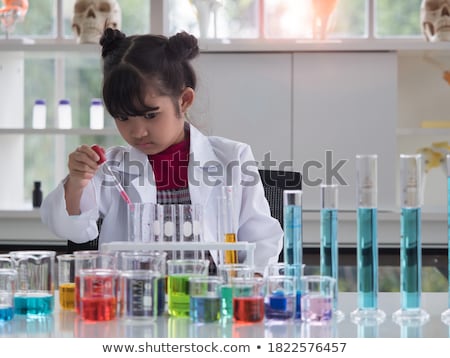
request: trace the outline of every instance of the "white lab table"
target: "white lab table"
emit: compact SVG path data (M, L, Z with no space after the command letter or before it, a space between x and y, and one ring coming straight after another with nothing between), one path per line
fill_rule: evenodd
M422 293L422 308L430 314L430 320L422 326L400 326L392 321L392 315L400 306L400 294L383 292L379 294L379 306L386 314L386 319L382 324L375 326L358 326L351 321L350 314L357 306L357 293L340 293L339 300L339 309L345 313L345 318L341 322L322 325L315 325L303 324L296 321L286 324L269 324L265 322L253 324L235 324L231 322L222 323L192 324L188 318L174 318L166 316L160 316L155 321L145 320L126 321L121 319L104 322L87 322L80 319L75 312L60 310L57 292L55 299L55 309L53 314L39 319L29 319L25 317L16 315L12 321L0 323L0 337L38 337L45 338L49 337L108 338L112 337L129 338L258 338L266 337L275 338L293 338L297 337L320 338L386 338L390 337L397 338L450 338L450 327L441 322L441 313L447 309L448 303L448 293Z

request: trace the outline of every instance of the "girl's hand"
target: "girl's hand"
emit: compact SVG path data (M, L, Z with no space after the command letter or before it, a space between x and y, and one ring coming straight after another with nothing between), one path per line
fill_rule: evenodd
M69 176L65 186L66 190L67 190L69 186L72 190L81 190L88 185L89 182L94 176L99 167L97 163L100 159L100 157L90 146L86 145L82 145L76 149L76 150L69 154L68 166L69 170Z

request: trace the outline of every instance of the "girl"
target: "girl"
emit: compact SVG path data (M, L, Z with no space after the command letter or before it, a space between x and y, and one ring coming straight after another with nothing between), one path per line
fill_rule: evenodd
M219 137L204 135L186 120L186 114L195 99L196 75L189 61L199 54L197 38L184 32L169 37L150 35L125 36L120 30L106 29L101 39L103 64L103 97L106 108L113 118L120 134L129 145L110 148L106 154L108 163L115 168L122 185L133 202L150 202L164 204L201 204L204 211L204 241L209 242L217 241L218 199L223 186L233 186L234 220L237 226L237 239L256 243L255 260L256 272L262 273L268 264L277 262L282 245L282 230L278 221L270 216L270 212L251 149L248 145ZM69 174L44 200L41 209L42 220L54 234L77 243L87 242L99 236L99 242L127 241L127 204L111 185L105 185L107 179L97 163L100 158L90 146L82 145L70 154L68 162ZM99 235L97 224L99 218L103 221Z

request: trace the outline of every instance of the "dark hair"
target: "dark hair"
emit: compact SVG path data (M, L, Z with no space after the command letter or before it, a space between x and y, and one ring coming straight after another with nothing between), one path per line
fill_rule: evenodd
M169 38L165 36L148 34L142 35L127 36L117 29L106 28L99 42L102 47L103 69L103 97L106 109L114 118L132 116L143 114L149 110L144 101L146 90L150 86L157 91L158 95L170 97L175 107L177 115L179 115L178 100L184 88L189 87L195 90L196 86L196 76L190 61L199 54L198 42L195 37L185 32L181 32Z

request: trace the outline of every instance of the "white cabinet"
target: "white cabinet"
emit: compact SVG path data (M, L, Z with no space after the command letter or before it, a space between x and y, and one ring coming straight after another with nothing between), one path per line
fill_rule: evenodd
M256 160L260 163L268 154L274 162L273 166L278 167L282 161L292 161L291 149L292 109L291 86L292 81L291 62L292 54L248 53L202 53L195 66L198 74L198 85L196 102L192 114L193 120L209 134L221 136L251 144Z
M305 209L320 209L320 192L318 184L332 179L332 170L339 162L344 163L337 172L340 176L339 183L334 176L333 182L340 185L339 192L339 208L343 210L356 210L355 167L355 155L360 154L378 154L378 197L380 210L394 210L396 205L396 172L397 80L397 55L392 52L313 52L309 53L295 53L293 63L293 149L295 167L303 168L304 198L303 205Z

